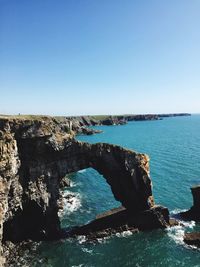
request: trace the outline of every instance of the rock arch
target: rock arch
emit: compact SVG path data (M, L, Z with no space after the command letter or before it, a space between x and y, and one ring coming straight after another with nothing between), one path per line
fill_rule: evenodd
M115 231L127 229L126 225L135 231L163 228L178 223L169 218L169 211L165 207L154 205L151 181L149 174L148 156L116 146L108 144L90 144L79 142L74 139L75 134L80 133L92 134L99 131L83 127L90 124L80 122L79 118L32 116L1 116L0 121L0 266L4 261L2 240L20 241L29 238L33 239L54 238L59 237L60 230L60 224L58 216L58 207L59 191L62 178L68 173L91 167L103 175L110 186L114 196L124 206L101 215L87 225L71 231L71 235L82 234L87 234L91 231L108 230L111 226ZM198 219L196 205L184 216L194 216ZM195 191L195 201L199 190L198 187Z
M59 140L58 136L48 138L25 139L20 142L20 150L21 160L26 166L30 180L34 180L43 175L58 181L64 176L69 173L91 167L93 168L103 175L110 187L116 200L120 201L124 207L134 212L145 210L151 207L153 203L151 180L149 174L149 159L147 155L138 153L123 148L119 146L103 143L92 144L81 142L74 140L69 141L64 139Z
M30 229L33 236L40 238L44 234L49 237L56 235L60 228L59 218L57 214L58 210L58 206L57 202L59 198L60 181L66 174L90 167L93 168L103 175L110 187L116 200L120 201L125 208L131 213L147 210L153 206L153 202L151 180L149 174L149 161L148 156L117 146L103 143L91 144L80 142L68 136L58 135L46 136L30 138L17 138L17 145L19 160L21 164L18 172L19 178L19 187L23 189L19 192L22 206L15 213L15 217L7 221L4 225L4 235L6 240L6 232L10 236L14 236L17 241L28 237ZM42 224L37 223L29 229L28 224L33 224L34 215ZM29 214L28 209L32 209L32 216L23 220L24 216ZM24 222L26 227L18 226ZM11 192L8 198L12 197Z
M149 174L149 159L147 155L137 153L118 146L103 143L91 144L79 142L74 138L75 134L79 132L94 133L91 129L76 127L70 127L69 119L38 116L34 118L31 116L21 116L21 118L10 117L0 118L0 266L2 261L3 250L2 241L10 240L15 242L27 239L38 240L59 238L62 232L58 215L60 191L63 178L66 174L90 167L93 168L103 175L110 187L116 200L120 201L124 207L121 207L100 215L93 221L87 225L74 229L67 233L67 237L79 234L89 234L104 230L109 234L109 229L116 231L123 231L128 228L132 231L139 231L160 228L164 228L170 225L169 212L167 208L154 205L151 181Z

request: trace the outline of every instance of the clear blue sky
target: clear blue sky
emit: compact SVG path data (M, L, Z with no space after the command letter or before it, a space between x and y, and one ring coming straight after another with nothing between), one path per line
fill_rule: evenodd
M153 113L182 112L200 112L200 0L50 0L0 0L0 113L53 114L59 115L96 114Z

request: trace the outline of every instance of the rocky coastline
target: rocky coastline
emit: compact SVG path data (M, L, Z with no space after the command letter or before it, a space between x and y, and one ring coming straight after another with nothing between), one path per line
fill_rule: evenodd
M143 114L133 115L129 114L125 115L115 115L89 116L81 116L65 117L72 121L74 126L73 126L75 130L79 133L81 133L80 128L83 127L94 126L107 125L105 126L114 125L123 125L130 121L146 121L161 120L164 118L170 117L187 116L191 116L191 114L189 113L173 113L171 114ZM87 134L87 132L84 133Z
M0 116L0 235L0 266L8 266L8 260L14 249L15 245L30 240L38 241L43 240L52 240L86 234L90 240L101 236L107 236L113 233L128 230L135 232L168 227L177 223L170 219L168 208L155 204L152 192L152 183L149 168L149 156L117 146L103 143L91 144L77 141L75 137L79 134L90 134L98 132L88 127L94 125L120 125L132 120L155 120L161 118L157 115L144 115L147 117L138 117L134 117L104 118L95 122L94 117L91 121L88 117L48 117L44 116L36 117L12 117ZM59 217L60 201L60 191L63 186L69 186L71 182L63 179L66 175L90 167L96 169L110 186L115 199L121 202L122 207L112 210L100 215L90 223L67 231L61 229Z

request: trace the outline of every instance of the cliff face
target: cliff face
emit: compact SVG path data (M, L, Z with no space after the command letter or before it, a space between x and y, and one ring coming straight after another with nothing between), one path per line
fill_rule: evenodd
M151 180L149 174L149 159L147 155L128 150L121 147L103 143L91 144L80 142L74 139L71 122L67 120L64 122L59 122L53 118L41 118L36 120L18 119L0 119L0 242L8 240L15 242L21 241L30 238L34 240L57 238L60 233L60 224L58 214L58 207L60 184L63 178L66 174L90 167L95 169L104 176L105 179L110 186L115 198L120 201L125 208L128 214L136 214L151 209L154 205Z
M97 116L84 116L68 117L73 123L73 127L78 128L81 132L81 128L86 126L105 125L120 125L125 124L129 121L136 121L157 120L162 119L168 117L187 116L189 116L192 114L186 113L174 113L172 114L142 114L134 115L130 114L124 115L110 115L112 116L107 115Z
M1 257L2 253L2 248L1 243L3 236L3 225L6 220L13 217L15 212L14 209L18 209L21 205L21 200L17 197L22 194L23 189L19 184L19 177L18 172L20 165L17 148L17 143L12 134L5 132L0 132L0 188L0 267L2 261ZM10 191L13 197L9 200L9 195ZM9 208L11 205L15 207L13 210Z

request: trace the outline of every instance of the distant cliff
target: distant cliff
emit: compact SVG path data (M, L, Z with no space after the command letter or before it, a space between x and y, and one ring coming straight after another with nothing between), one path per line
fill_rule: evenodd
M192 115L188 113L175 113L171 114L149 114L133 115L129 114L125 115L108 115L88 116L83 116L65 117L71 120L76 128L88 126L107 125L121 125L125 124L130 121L140 121L153 120L157 120L162 119L168 117L189 116Z
M30 127L29 131L31 131L32 127L36 127L40 131L45 128L50 132L54 133L58 131L63 131L65 132L70 131L76 134L84 134L88 135L96 133L101 133L101 130L93 129L91 126L107 125L105 126L113 125L121 125L125 124L130 121L146 121L159 120L167 117L188 116L192 115L188 113L174 113L172 114L149 114L133 115L129 114L125 115L108 115L86 116L58 116L52 117L48 116L26 115L8 116L10 115L0 115L0 120L10 120L14 126L21 124L30 124L34 121L35 125Z

